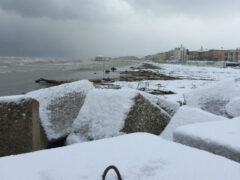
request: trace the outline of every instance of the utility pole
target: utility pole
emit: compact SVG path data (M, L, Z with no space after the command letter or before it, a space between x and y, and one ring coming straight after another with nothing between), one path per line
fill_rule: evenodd
M105 59L103 57L103 81L105 77Z

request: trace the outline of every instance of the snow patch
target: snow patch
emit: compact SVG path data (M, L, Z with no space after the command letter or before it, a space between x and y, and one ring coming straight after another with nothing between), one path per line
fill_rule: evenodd
M231 119L227 121L222 121L203 123L196 124L183 126L178 128L174 131L174 141L191 146L211 152L220 155L224 156L235 161L240 162L240 145L239 141L240 137L240 129L239 131L240 123L240 118L234 118L236 119Z
M73 132L75 135L71 134L67 139L67 143L69 144L73 142L80 142L86 140L94 140L120 135L120 130L124 127L124 122L130 110L134 103L134 97L137 97L138 91L130 89L123 89L118 90L106 89L95 89L89 92L86 97L85 102L80 111L76 119L73 124Z
M233 98L237 96L240 96L240 90L239 92L240 86L240 81L238 80L232 79L228 79L219 82L215 82L202 88L200 88L194 91L185 94L185 98L187 103L187 105L200 108L204 110L212 113L217 115L221 115L227 117L226 111L225 108L226 104Z
M221 116L217 116L208 112L204 111L200 109L188 106L183 106L181 107L180 107L176 114L173 116L169 123L161 134L161 137L168 140L173 140L173 133L175 129L181 126L187 125L188 124L192 124L202 122L215 121L222 120L226 120L228 119Z
M24 100L29 99L31 98L29 97L24 96L26 95L17 95L13 96L1 96L0 98L0 102L3 103L19 103Z
M240 116L240 96L238 97L236 97L230 100L230 101L226 106L225 108L227 112L231 117L235 117Z
M0 169L1 179L6 180L17 180L21 179L28 180L37 180L44 179L55 180L59 179L64 180L86 180L101 179L103 171L110 165L115 165L119 170L124 180L157 180L161 179L170 180L198 180L209 179L224 180L228 179L233 180L240 180L240 167L238 163L209 153L175 143L164 140L157 136L144 133L134 133L136 134L125 135L113 138L90 142L77 144L60 148L52 149L31 153L15 156L0 158ZM111 174L110 178L114 179L116 176Z
M177 111L179 107L179 104L178 103L166 100L158 96L149 94L150 93L140 92L141 96L142 95L151 102L154 106L159 107L164 110L164 111L168 113L168 115L173 116Z

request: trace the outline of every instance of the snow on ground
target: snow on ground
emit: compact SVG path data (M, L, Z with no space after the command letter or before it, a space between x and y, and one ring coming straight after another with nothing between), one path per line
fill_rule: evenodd
M169 101L176 102L183 102L184 100L183 94L186 93L190 92L193 90L197 89L198 87L202 87L208 84L212 83L212 81L196 80L143 80L145 81L134 82L118 81L113 84L118 85L122 87L126 87L135 89L139 89L144 88L152 90L155 89L165 91L171 91L176 93L177 94L165 95L157 95L160 97Z
M240 96L239 96L237 97L236 97L230 100L230 102L226 105L225 109L226 107L227 114L231 116L232 117L236 117L240 116Z
M113 138L90 142L72 145L61 148L47 150L15 156L0 158L0 174L1 180L17 180L21 179L28 180L80 180L100 180L103 172L108 165L115 165L119 170L124 180L157 180L161 179L168 180L201 180L205 179L224 180L240 180L240 167L238 163L213 154L164 140L157 136L143 133L136 133L129 135L125 135ZM114 173L110 172L106 179L111 180L116 179Z
M163 74L169 76L182 78L182 80L158 80L154 81L150 80L146 80L137 82L117 82L113 83L122 87L127 87L135 89L145 88L150 89L155 89L167 91L172 91L177 94L171 95L162 95L160 96L168 100L177 102L178 101L183 102L184 100L183 94L187 93L199 88L204 87L213 83L216 81L221 81L227 79L235 79L240 77L240 73L239 69L228 68L210 67L205 67L185 65L169 64L150 63L151 65L159 67L161 69L144 69L147 71L151 71L156 73Z
M124 122L130 110L134 103L134 97L137 97L138 91L131 89L123 89L118 90L106 89L95 89L89 92L86 97L85 102L80 111L76 119L73 124L73 133L70 134L67 139L67 143L70 144L78 142L101 139L103 138L115 136L120 135L120 131L124 126Z
M165 139L170 140L172 141L173 137L173 133L175 129L181 126L187 125L188 124L192 124L202 122L214 121L223 120L228 120L228 119L221 116L218 116L202 110L201 109L188 106L183 106L179 108L179 109L176 113L172 118L169 123L161 134L161 137Z
M236 119L231 119L227 121L222 121L203 123L196 124L183 126L178 128L174 131L174 141L194 147L218 154L226 157L235 161L240 162L240 133L239 129L240 125L240 118L234 118Z
M87 80L83 80L71 83L67 83L62 85L52 87L29 92L26 96L34 98L38 100L40 104L39 111L41 123L44 128L45 131L49 140L56 139L64 135L68 132L70 131L71 125L71 123L68 127L64 127L64 122L52 122L51 118L53 115L49 107L54 101L58 101L59 99L68 95L72 93L80 93L84 96L86 95L89 90L94 89L94 87L92 83L91 83ZM65 112L68 113L72 113L70 112ZM65 121L67 120L66 118Z
M240 90L239 92L240 86L240 80L238 79L225 79L225 80L217 82L215 82L209 85L203 87L191 92L187 93L186 92L184 97L185 97L187 105L194 106L215 114L218 115L222 115L227 117L225 107L228 102L233 98L237 96L240 96Z
M178 77L186 79L197 79L202 80L200 79L207 80L222 80L228 78L238 78L240 77L240 73L239 69L229 68L210 67L206 67L185 65L169 64L165 64L151 63L152 65L157 66L161 68L160 70L156 69L152 70L152 71L157 72L159 72L163 74L175 77Z

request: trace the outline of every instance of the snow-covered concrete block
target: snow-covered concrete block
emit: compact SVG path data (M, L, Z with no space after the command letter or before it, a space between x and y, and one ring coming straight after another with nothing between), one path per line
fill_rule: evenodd
M240 96L238 97L236 97L230 100L230 101L226 106L225 108L227 113L230 117L236 117L240 116Z
M86 80L81 80L83 81L79 81L71 83L67 83L62 85L49 88L42 89L35 91L30 92L26 95L33 98L38 100L40 104L40 108L39 110L41 123L47 135L49 141L53 141L67 136L71 130L72 124L79 112L84 102L85 97L89 90L94 89L94 87L92 83Z
M149 94L150 93L141 92L141 96L142 95L147 99L153 104L157 106L158 106L165 111L171 116L172 116L176 113L179 108L179 104L176 102L169 101L162 98L161 97Z
M183 126L178 128L174 131L174 141L187 145L208 151L231 159L240 163L240 126L240 118L234 118L236 119L231 119L227 121L222 121L203 123L196 124Z
M185 94L184 96L187 104L188 105L200 108L204 110L212 113L217 115L221 115L227 117L229 116L226 112L225 107L233 97L240 96L240 90L239 92L240 86L240 80L238 79L228 79L219 82L215 82L211 84L193 91Z
M122 130L121 131L125 133L142 132L146 132L151 133L157 135L159 135L169 122L170 118L169 114L168 114L162 109L161 109L157 106L155 106L143 96L139 93L138 95L134 97L134 104L131 108L124 122L124 126Z
M119 90L101 89L97 89L93 90L88 93L83 106L80 111L78 116L73 124L73 132L68 136L67 141L68 144L85 141L94 140L110 137L116 136L120 135L124 133L143 132L147 132L159 135L165 127L170 119L170 115L158 106L153 104L148 100L144 96L140 95L139 91L127 88L123 88Z
M180 107L176 114L172 117L170 121L164 130L161 134L161 137L168 140L172 140L173 138L173 133L176 128L189 124L212 121L224 120L228 120L228 119L221 116L218 116L214 114L201 110L201 109L189 106L184 106Z
M44 179L55 180L59 179L64 180L90 180L101 179L105 168L111 165L115 165L119 170L123 180L213 180L240 180L240 164L219 156L203 151L176 143L164 140L157 136L143 133L137 133L103 140L77 144L60 148L41 151L23 155L0 158L0 171L1 179L6 180L37 180ZM116 175L110 172L107 179L116 179Z
M41 127L39 119L39 112L38 114L39 105L37 101L33 99L22 96L10 96L8 97L1 97L0 100L0 156L4 156L8 155L24 153L42 149L46 148L47 144L46 137Z

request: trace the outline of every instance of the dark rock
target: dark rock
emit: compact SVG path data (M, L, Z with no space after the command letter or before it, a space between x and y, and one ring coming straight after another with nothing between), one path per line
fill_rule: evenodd
M105 70L106 75L107 74L110 73L110 70L106 69L108 70Z
M113 67L111 69L112 73L113 72L117 70L117 68Z

